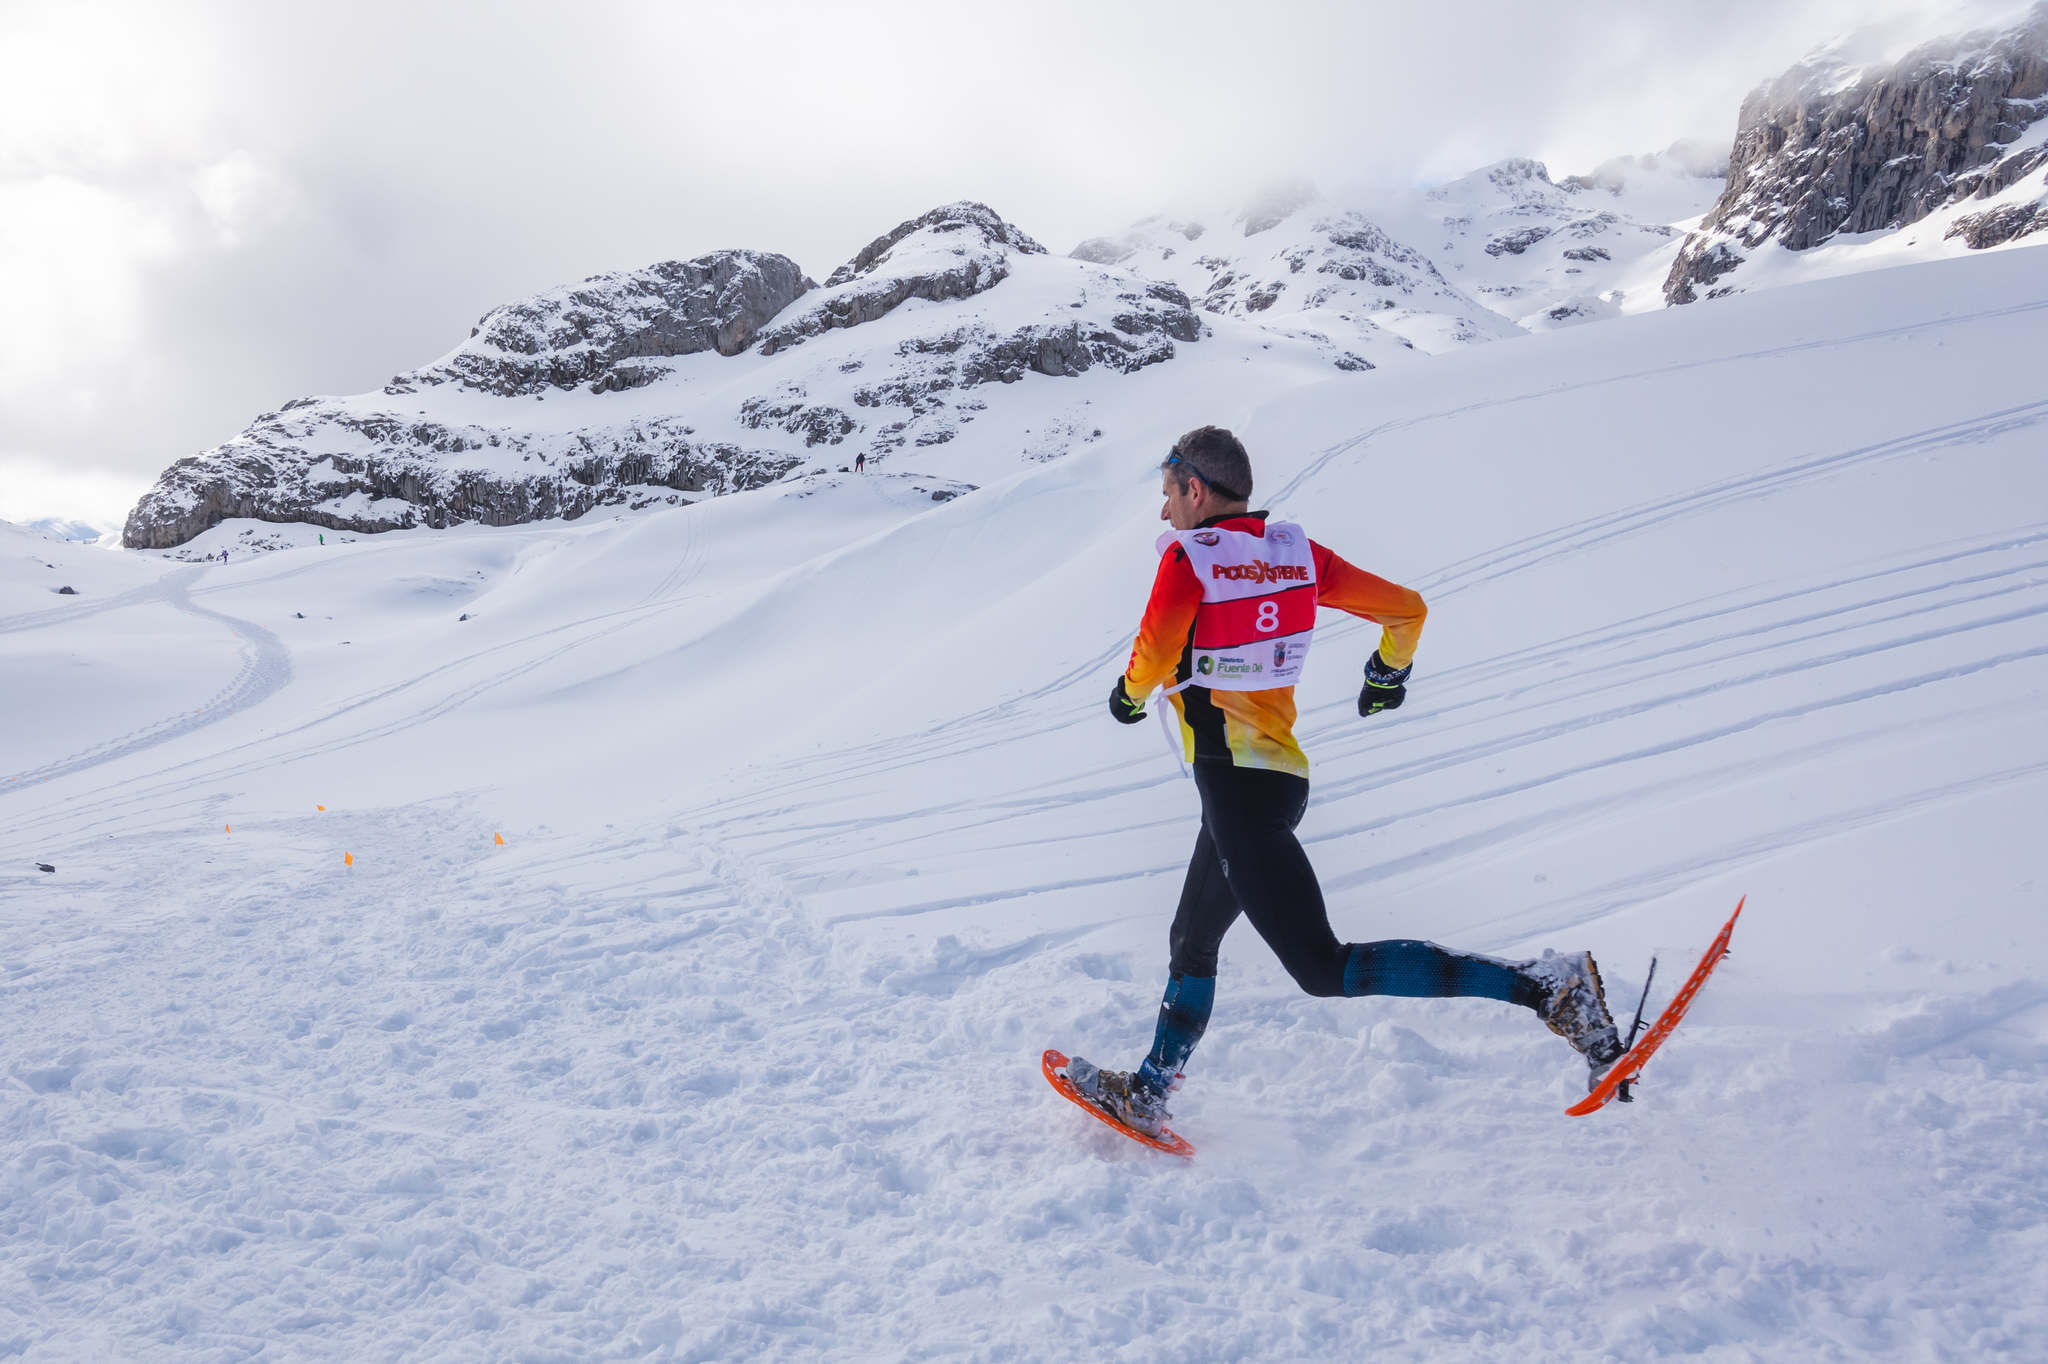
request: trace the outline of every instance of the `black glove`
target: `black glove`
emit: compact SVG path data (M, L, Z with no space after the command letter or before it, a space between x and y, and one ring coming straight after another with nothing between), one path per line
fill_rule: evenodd
M1364 683L1358 701L1359 714L1363 717L1369 717L1382 711L1399 708L1405 698L1405 684L1412 670L1412 664L1398 669L1388 666L1376 649L1364 668Z
M1125 691L1123 678L1119 677L1113 687L1109 700L1111 715L1122 724L1134 724L1142 721L1147 715L1142 702L1131 699Z

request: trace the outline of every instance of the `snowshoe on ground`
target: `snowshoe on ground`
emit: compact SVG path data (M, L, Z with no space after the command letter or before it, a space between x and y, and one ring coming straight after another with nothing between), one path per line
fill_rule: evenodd
M1560 954L1547 949L1541 958L1525 966L1523 971L1541 984L1547 994L1537 1013L1549 1028L1570 1043L1589 1062L1589 1088L1597 1085L1603 1076L1625 1052L1606 1003L1597 965L1589 952Z
M1066 1074L1076 1093L1122 1125L1151 1137L1160 1136L1169 1117L1164 1096L1140 1082L1133 1072L1104 1070L1076 1055L1067 1062Z
M1046 1049L1041 1058L1042 1073L1056 1091L1097 1120L1135 1142L1189 1160L1196 1150L1187 1140L1163 1126L1166 1115L1163 1096L1155 1098L1142 1082L1134 1084L1128 1072L1106 1072L1079 1058L1071 1058L1056 1049ZM1149 1130L1132 1125L1126 1114L1144 1120L1156 1118L1157 1125ZM1077 1088L1076 1079L1087 1081L1088 1094Z

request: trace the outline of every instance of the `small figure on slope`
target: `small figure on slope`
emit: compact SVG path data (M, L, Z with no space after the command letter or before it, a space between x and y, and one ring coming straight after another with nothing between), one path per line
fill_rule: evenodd
M1210 1021L1220 941L1243 913L1304 991L1314 996L1484 997L1526 1007L1586 1057L1594 1082L1623 1054L1593 958L1583 951L1512 962L1407 939L1341 944L1332 930L1316 876L1294 832L1308 804L1308 762L1293 734L1293 688L1307 654L1318 605L1335 608L1383 626L1379 647L1366 665L1358 712L1367 717L1401 706L1426 610L1418 593L1358 569L1291 526L1247 508L1253 477L1247 453L1230 431L1204 426L1181 437L1163 463L1161 560L1128 667L1111 691L1110 712L1126 725L1146 718L1142 698L1165 686L1202 803L1202 822L1170 934L1169 975L1151 1050L1135 1071L1108 1071L1075 1056L1064 1070L1077 1092L1129 1128L1157 1136L1168 1117L1166 1098Z

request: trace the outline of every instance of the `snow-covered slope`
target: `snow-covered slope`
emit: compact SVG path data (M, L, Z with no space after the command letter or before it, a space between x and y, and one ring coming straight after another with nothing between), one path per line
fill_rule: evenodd
M2048 984L2038 827L2048 796L2048 473L2038 341L2048 310L2048 253L2021 250L1807 285L1463 351L1387 376L1343 374L1243 413L1227 347L1114 377L1136 401L1119 439L987 477L968 495L903 475L823 473L689 507L512 527L406 531L199 565L35 542L78 597L0 575L0 686L39 701L1 711L0 1347L32 1358L313 1357L2034 1358L2048 1351ZM1118 729L1101 711L1150 577L1159 449L1173 432L1217 414L1240 427L1259 467L1259 498L1432 603L1409 706L1366 724L1351 703L1370 630L1329 620L1300 698L1317 791L1303 830L1344 937L1419 936L1500 953L1585 945L1628 998L1659 951L1658 993L1746 891L1736 950L1628 1108L1568 1120L1576 1060L1527 1018L1484 1002L1302 999L1249 931L1226 942L1217 1017L1177 1106L1201 1156L1185 1167L1126 1144L1051 1095L1035 1072L1042 1046L1134 1059L1149 1037L1195 801L1154 729Z

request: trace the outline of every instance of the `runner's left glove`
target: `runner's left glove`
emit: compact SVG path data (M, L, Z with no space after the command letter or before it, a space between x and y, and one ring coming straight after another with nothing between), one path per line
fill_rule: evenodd
M1122 724L1134 724L1143 720L1147 714L1142 703L1129 697L1125 690L1123 677L1119 677L1113 686L1108 703L1112 716Z
M1386 664L1377 649L1364 668L1364 681L1358 701L1359 714L1363 717L1369 717L1382 711L1398 708L1405 698L1405 684L1412 670L1412 664L1396 669Z

